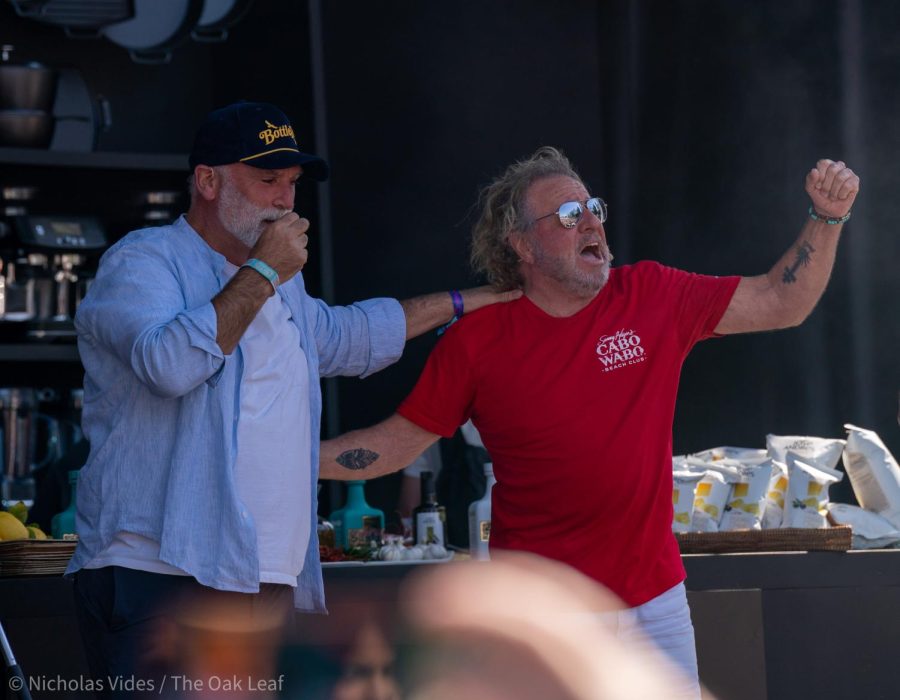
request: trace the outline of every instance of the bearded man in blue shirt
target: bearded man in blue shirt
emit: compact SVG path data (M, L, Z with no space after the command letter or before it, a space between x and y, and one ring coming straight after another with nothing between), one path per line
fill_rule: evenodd
M329 171L323 159L300 151L287 116L270 104L239 102L210 113L199 129L191 155L191 207L171 225L131 232L104 253L95 281L76 314L79 350L85 369L83 427L92 449L79 478L77 529L80 541L66 573L74 574L77 611L93 677L114 680L140 672L165 601L199 595L217 595L253 615L271 610L286 618L291 610L323 611L324 597L316 530L321 400L319 377L370 374L398 360L406 340L487 303L515 298L520 293L495 294L487 288L428 295L405 301L374 299L336 308L307 295L300 272L306 262L309 222L293 211L295 185L302 175L324 181Z

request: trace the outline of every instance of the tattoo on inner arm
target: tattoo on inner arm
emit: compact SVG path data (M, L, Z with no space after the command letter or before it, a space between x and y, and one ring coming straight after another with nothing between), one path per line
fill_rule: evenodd
M793 264L789 267L785 267L782 279L783 283L790 284L797 281L796 273L800 268L808 265L811 261L811 254L816 251L809 242L805 241L797 248L796 258Z
M342 452L336 459L337 463L346 468L352 470L360 470L364 469L370 465L380 457L378 453L362 448L358 448Z

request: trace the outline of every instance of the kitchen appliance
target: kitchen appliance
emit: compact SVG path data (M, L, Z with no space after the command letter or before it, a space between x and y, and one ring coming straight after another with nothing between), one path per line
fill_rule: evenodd
M52 112L58 75L56 70L35 62L15 65L12 60L13 46L5 43L0 49L0 146L32 148L43 148L48 146L53 135L54 119Z
M133 16L132 0L91 0L87 2L73 2L73 0L10 0L19 16L62 27L69 36L80 38L90 38L98 36L100 29L109 24L126 20Z
M171 58L171 50L183 39L188 37L203 12L204 0L170 0L164 4L156 0L134 0L134 14L132 18L118 23L105 26L102 31L103 35L112 42L129 50L132 60L139 63L168 63Z
M23 110L49 112L53 104L58 74L56 70L35 62L16 65L12 60L14 46L5 44L0 47L0 110Z
M108 131L112 125L112 111L109 101L101 95L94 95L89 88L81 72L75 68L61 67L59 71L56 95L53 110L56 122L50 149L56 151L67 151L90 152L96 149L100 133Z
M201 16L191 33L191 37L196 41L209 42L225 41L228 36L228 28L240 20L249 10L252 0L205 0Z
M37 110L15 109L1 109L0 114L0 146L7 147L30 148L45 148L49 145L53 135L54 119L51 113Z
M59 457L60 436L58 420L38 412L39 394L35 389L26 387L0 388L0 424L2 428L2 485L0 489L0 498L4 509L21 501L29 508L33 505L35 496L35 481L33 473ZM43 422L47 425L43 435L42 454L38 454L38 422Z
M8 322L28 322L25 333L26 337L45 340L63 337L74 338L73 316L90 283L94 260L108 242L103 226L96 217L25 214L13 217L12 235L7 237L0 259L0 320Z
M109 102L101 96L93 96L80 72L72 67L52 68L35 62L19 65L12 63L11 58L14 47L8 44L0 47L0 147L39 148L68 151L93 151L96 147L99 133L111 127L111 110Z

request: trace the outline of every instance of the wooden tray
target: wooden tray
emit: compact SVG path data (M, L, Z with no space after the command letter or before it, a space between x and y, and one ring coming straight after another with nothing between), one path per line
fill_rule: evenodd
M75 540L23 540L0 541L0 577L47 575L60 575L64 573L77 544Z
M784 551L846 551L851 549L852 530L850 526L844 525L818 529L790 528L781 528L765 530L748 530L706 533L675 533L682 554Z

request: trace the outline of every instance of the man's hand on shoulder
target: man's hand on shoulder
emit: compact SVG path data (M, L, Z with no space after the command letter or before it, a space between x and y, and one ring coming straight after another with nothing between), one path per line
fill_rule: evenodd
M521 297L523 293L521 289L516 289L505 291L497 291L492 287L488 285L467 289L460 292L463 299L465 313L469 313L485 306L497 303L506 303L517 299Z
M498 292L487 286L483 286L452 293L440 292L400 301L406 317L407 332L406 339L408 340L449 322L458 314L463 315L490 304L513 301L522 295L521 289ZM455 301L454 294L460 295ZM461 309L456 307L461 303Z

